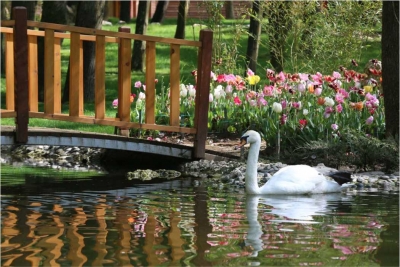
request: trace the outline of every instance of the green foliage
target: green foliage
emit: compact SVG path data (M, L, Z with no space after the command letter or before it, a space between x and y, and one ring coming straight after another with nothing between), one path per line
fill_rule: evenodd
M374 30L380 27L380 14L382 2L378 1L329 1L327 6L323 6L323 1L294 1L283 6L279 1L268 1L264 5L268 20L262 21L263 29L270 37L269 47L275 54L286 71L299 72L317 70L324 72L336 69L345 62L350 65L351 59L360 60L368 45L371 40L380 39ZM378 57L381 55L377 54L372 57Z
M398 143L393 139L387 139L381 140L363 132L347 129L337 136L328 140L310 140L298 148L290 151L286 151L284 157L286 157L290 163L304 163L308 164L319 163L323 163L329 166L334 166L338 167L346 165L353 165L358 170L364 171L382 169L389 171L398 170L399 166L399 148Z

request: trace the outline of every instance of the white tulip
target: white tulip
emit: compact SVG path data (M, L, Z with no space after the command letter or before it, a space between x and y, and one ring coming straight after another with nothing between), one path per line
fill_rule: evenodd
M331 107L335 105L333 104L335 104L333 99L329 97L325 97L324 100L325 100L325 104L326 106L330 106Z
M308 115L309 111L308 109L303 109L303 115L306 115L304 116Z
M144 100L146 96L145 93L141 92L140 91L138 98L138 99L143 100Z
M193 85L189 85L188 88L189 94L191 97L195 97L196 93L196 90Z
M273 111L277 113L281 113L282 111L282 105L280 103L274 102L272 108Z

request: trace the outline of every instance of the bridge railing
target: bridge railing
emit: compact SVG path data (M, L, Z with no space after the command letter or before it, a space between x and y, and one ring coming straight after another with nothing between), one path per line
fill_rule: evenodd
M178 39L132 34L129 28L120 27L118 32L109 31L57 24L28 21L26 9L22 7L14 7L14 20L1 21L0 32L5 34L6 99L6 109L1 110L1 117L16 117L16 143L27 143L29 118L37 118L113 126L127 129L134 128L195 134L194 151L193 158L205 158L205 144L207 133L207 124L209 100L212 44L213 32L209 30L201 30L199 41L193 41ZM195 105L194 127L180 127L180 113L179 89L180 81L180 46L190 46L198 48L198 60ZM130 122L131 105L130 101L131 87L131 49L132 40L141 40L146 42L145 63L146 68L145 79L146 88L145 109L145 123ZM155 123L155 115L156 91L155 87L156 59L156 43L170 45L170 104L169 125L159 125ZM106 91L105 84L105 51L106 43L118 43L118 118L112 117L106 117L105 98ZM96 43L95 56L95 116L84 115L83 60L83 48L82 41L91 41ZM61 39L70 39L69 114L61 114ZM39 113L38 106L38 37L44 37L44 111ZM40 29L36 30L27 29L28 27Z

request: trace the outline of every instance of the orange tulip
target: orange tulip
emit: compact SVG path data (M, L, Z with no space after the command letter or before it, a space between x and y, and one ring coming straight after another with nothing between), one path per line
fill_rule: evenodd
M314 93L315 89L314 91L314 85L313 84L309 84L308 86L308 90L310 93Z
M317 101L318 105L324 105L325 101L325 99L321 97L319 97Z
M361 111L363 108L363 102L359 101L361 102L354 103L350 103L350 106L356 110Z

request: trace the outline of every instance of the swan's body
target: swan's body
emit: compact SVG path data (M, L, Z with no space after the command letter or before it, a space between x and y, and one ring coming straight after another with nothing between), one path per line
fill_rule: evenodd
M346 177L340 177L338 182L330 180L315 169L306 165L295 165L284 167L274 174L267 183L260 187L258 186L257 171L257 166L261 141L261 137L257 132L250 130L245 133L242 137L242 145L249 142L250 146L247 162L246 175L246 192L249 194L302 194L329 193L340 192L349 186L347 185L343 185L344 181L347 182L351 181L350 176Z

